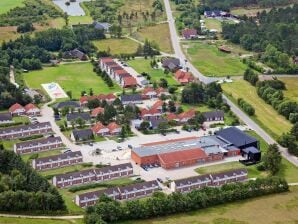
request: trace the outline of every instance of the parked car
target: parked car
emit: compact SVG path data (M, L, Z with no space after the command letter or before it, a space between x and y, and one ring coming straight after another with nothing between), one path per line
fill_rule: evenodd
M129 143L128 148L133 149L132 144L131 146Z
M67 149L62 153L68 153L73 152L69 149Z
M157 178L157 181L161 183L163 183L163 180L161 178Z
M88 143L89 146L93 146L93 143L91 142Z
M117 146L118 151L119 150L122 150L122 147L121 146Z

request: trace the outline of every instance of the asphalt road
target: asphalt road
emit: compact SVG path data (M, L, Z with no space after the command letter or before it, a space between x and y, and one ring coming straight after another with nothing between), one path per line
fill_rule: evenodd
M261 127L252 120L233 103L227 97L223 95L223 97L226 101L230 107L233 112L247 125L252 129L260 136L270 145L277 142L269 136ZM172 13L169 0L164 0L165 8L168 19L170 30L172 44L175 54L182 62L185 61L186 57L180 46L180 40L179 36L176 31L175 22ZM192 72L195 77L199 78L200 81L206 84L219 80L217 78L207 77L200 72L188 61L185 65L190 68L190 72ZM288 153L286 149L279 146L283 157L284 157L296 166L298 166L298 158L293 156Z

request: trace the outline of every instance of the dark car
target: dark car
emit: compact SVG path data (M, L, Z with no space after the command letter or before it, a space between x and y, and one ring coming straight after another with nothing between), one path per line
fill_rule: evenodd
M161 178L157 178L157 181L161 183L163 183L163 180Z

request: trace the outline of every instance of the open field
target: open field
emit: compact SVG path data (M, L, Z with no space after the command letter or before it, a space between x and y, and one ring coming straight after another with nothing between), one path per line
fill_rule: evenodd
M160 78L165 78L168 82L169 85L177 85L179 84L174 78L173 74L169 73L170 74L164 74L164 71L161 69L153 69L150 65L150 59L134 59L136 60L132 60L128 61L128 64L132 67L139 73L145 72L149 74L151 77L151 81L154 82L159 82L160 80Z
M284 91L283 92L285 96L286 97L293 101L294 101L298 102L298 79L294 77L295 78L286 77L284 78L278 78L286 84L286 90Z
M222 87L227 96L236 103L237 98L242 98L246 100L250 104L254 107L255 111L255 115L250 117L255 121L269 134L274 138L277 139L281 134L289 131L291 127L290 122L276 112L273 107L272 107L266 103L258 96L256 92L256 88L252 86L247 82L243 80L236 80L232 83L223 83Z
M70 25L85 24L91 24L93 21L92 17L87 15L85 16L70 16L69 19L69 23Z
M94 45L101 51L109 51L110 49L110 53L113 55L122 54L130 54L135 53L137 49L139 44L136 42L132 40L127 38L122 38L124 39L108 39L93 41Z
M140 29L138 32L133 35L135 38L143 42L147 39L156 43L157 43L161 51L168 53L173 53L173 49L172 47L170 33L168 23L163 23L157 25L145 27Z
M50 177L55 175L62 174L70 172L74 172L83 170L92 168L92 166L84 166L84 164L77 164L75 165L67 166L55 169L46 170L38 172L43 176Z
M57 67L48 67L38 71L34 71L24 74L24 78L26 85L32 88L37 89L42 89L41 84L46 83L57 82L62 87L65 92L72 91L73 98L78 99L81 95L81 91L85 90L87 93L89 89L92 88L95 94L104 93L110 93L114 92L121 91L121 89L116 83L113 88L109 88L101 78L96 75L93 71L93 67L91 63L73 63L69 64L60 65Z
M37 153L31 154L26 154L21 156L24 161L28 161L31 157L32 159L32 156L37 154L37 158L42 158L50 156L57 155L61 154L61 150L57 149L58 150L51 150Z
M54 219L41 219L33 218L35 219L27 218L12 218L0 217L0 223L7 224L83 224L83 220L79 219L62 220Z
M198 70L207 76L213 76L218 77L233 76L242 75L247 67L245 64L243 64L238 56L231 54L224 53L218 50L216 46L214 45L196 41L197 42L192 42L182 43L184 49L189 59Z
M256 224L283 223L292 224L297 223L298 217L298 187L291 187L289 192L265 196L243 201L221 205L210 208L187 213L180 214L159 218L145 220L121 222L123 224L168 224L172 223L195 224Z
M219 19L209 18L205 18L207 19L203 19L205 20L205 24L207 29L215 29L219 32L223 31L222 30L222 26L221 21L217 20Z
M0 14L6 13L7 12L12 9L16 7L19 7L24 6L23 2L25 1L23 0L1 0L0 3Z

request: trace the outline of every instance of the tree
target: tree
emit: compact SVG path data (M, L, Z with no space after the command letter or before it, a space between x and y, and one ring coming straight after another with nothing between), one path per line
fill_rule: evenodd
M66 93L70 99L71 101L72 97L72 91L68 90L70 91L67 91Z
M124 126L123 125L121 129L120 136L123 140L124 139L126 138L128 134L126 130L126 127Z
M63 18L65 22L65 26L68 27L69 23L69 17L66 11L63 16Z
M296 122L291 129L290 133L296 138L297 141L298 139L298 122Z
M30 32L35 30L35 29L32 23L28 22L24 22L26 23L21 23L17 28L17 32L20 33L25 33Z
M143 121L140 125L140 130L143 130L144 131L149 129L150 125L151 124L147 121Z
M80 117L76 119L75 123L78 124L79 127L82 128L83 128L86 122L85 120L84 120Z
M278 173L281 167L281 161L282 159L281 154L277 145L278 144L271 144L273 145L269 145L268 150L265 156L264 157L264 165L266 169L270 171L271 175L274 175Z

